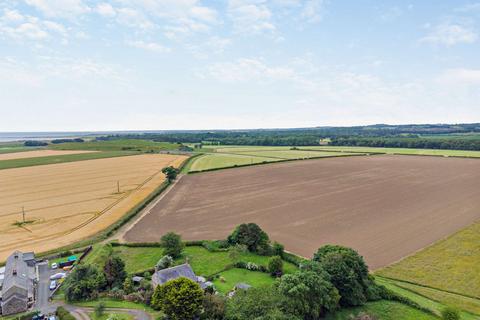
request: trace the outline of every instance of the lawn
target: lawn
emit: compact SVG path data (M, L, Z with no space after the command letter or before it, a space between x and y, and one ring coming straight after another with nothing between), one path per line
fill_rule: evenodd
M241 283L245 283L255 287L268 286L274 283L275 279L266 273L259 272L255 272L244 269L234 268L220 273L219 277L213 281L216 289L222 294L226 294L233 289L236 284Z
M74 305L82 307L89 307L93 308L97 306L100 302L104 302L105 308L110 308L131 309L135 309L144 310L148 312L157 312L144 304L127 301L119 300L114 300L105 298L105 299L101 298L101 299L89 301L82 301L71 303ZM108 313L108 311L105 312Z
M92 141L80 143L65 143L48 146L53 149L64 150L81 150L104 151L128 151L151 152L155 152L169 150L176 150L181 146L178 144L163 142L156 142L151 140L131 139L118 139L120 140L97 141Z
M197 275L208 276L215 274L225 269L232 261L229 257L228 252L211 252L200 246L187 246L183 251L184 256L176 260L176 264L185 263L188 259L188 262ZM127 273L136 273L151 269L155 266L158 261L163 255L163 249L159 247L134 247L121 246L114 247L114 251L125 261ZM252 262L261 265L267 266L270 257L260 256L248 252L244 252L239 256L239 260L246 262ZM284 262L284 268L286 273L293 273L297 267L290 263Z
M396 302L381 300L382 301L370 302L361 307L347 309L343 309L327 316L324 320L349 320L363 312L374 316L379 320L434 320L439 319L435 316L424 312L409 306Z
M88 160L117 157L133 155L138 154L138 152L126 151L113 151L109 152L97 152L76 154L53 156L38 157L32 158L28 158L5 160L0 160L0 170L7 169L33 166L54 164L70 162Z
M443 290L470 296L480 298L480 223L476 223L425 249L412 256L406 258L397 263L380 270L376 273L381 276L397 279L420 284Z
M395 148L358 147L340 146L303 146L298 149L305 150L335 151L342 152L349 152L372 153L385 153L389 154L412 155L425 155L440 156L463 157L480 157L480 151L456 150L421 149Z

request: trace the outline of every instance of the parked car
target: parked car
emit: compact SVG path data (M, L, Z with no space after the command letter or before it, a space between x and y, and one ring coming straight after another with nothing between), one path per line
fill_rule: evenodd
M58 268L58 264L56 263L52 263L51 266L52 269L57 269Z
M43 314L39 313L35 315L32 317L32 320L41 320L45 319L45 316Z
M50 287L49 285L50 290L54 290L57 286L57 283L54 279L52 282L51 280Z
M66 266L62 268L64 271L68 271L72 269L74 267L72 266Z
M57 273L55 274L51 276L50 275L50 280L58 280L63 278L67 276L66 275L65 273Z

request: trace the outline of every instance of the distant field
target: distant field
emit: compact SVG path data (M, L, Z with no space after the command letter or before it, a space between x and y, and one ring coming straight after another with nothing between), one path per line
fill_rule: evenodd
M54 155L30 158L22 158L6 160L0 160L0 170L4 169L8 169L26 167L43 165L58 164L63 163L97 159L108 158L120 157L132 155L139 154L138 152L130 151L118 151L96 152L89 151L78 153L74 150L72 154L58 155ZM20 154L26 153L30 153L28 152L23 152ZM43 151L50 151L48 150L40 150Z
M77 154L92 153L94 151L78 150L53 150L43 149L41 150L37 150L21 152L9 153L0 154L0 161L16 159L33 158L53 156L57 156Z
M354 155L354 153L313 151L294 150L290 147L276 147L254 146L211 146L210 152L193 160L189 166L188 171L199 171L222 168L279 161L285 160L304 159L325 157L340 156Z
M28 250L40 252L49 250L69 244L95 234L115 222L137 203L144 199L164 181L164 176L160 169L169 165L179 166L186 158L185 156L159 154L151 155L141 155L65 163L60 164L11 169L0 171L0 230L1 237L0 248L0 261L4 260L13 249ZM25 210L27 224L22 224L22 206ZM120 193L117 193L117 180L120 185Z
M224 154L207 154L199 157L193 160L193 162L190 166L190 171L199 171L212 169L217 168L230 167L235 165L239 166L242 165L255 164L265 162L273 162L281 160L281 159L263 157L257 156L246 155L228 154Z
M376 273L382 276L408 281L440 289L480 298L480 223L476 223L429 247L395 264L380 270ZM473 203L463 205L464 210L475 207ZM452 215L459 212L452 210Z
M58 150L83 150L106 151L126 151L155 152L169 150L174 150L178 149L180 145L166 142L157 142L149 140L131 139L122 139L118 140L94 141L79 143L70 143L54 144L49 146L50 148Z
M418 149L396 148L386 148L364 147L333 146L303 146L298 149L305 150L323 150L343 152L347 152L384 153L390 154L411 155L425 155L440 156L463 157L480 157L480 151L447 150L427 149Z

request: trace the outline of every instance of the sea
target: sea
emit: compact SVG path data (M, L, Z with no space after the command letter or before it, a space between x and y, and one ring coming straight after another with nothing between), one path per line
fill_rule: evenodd
M138 131L135 130L131 131L98 131L68 132L0 132L0 142L10 142L30 140L47 140L68 138L91 137L108 135L125 134L135 134L156 133L175 132L175 130L170 131L162 130L148 130Z

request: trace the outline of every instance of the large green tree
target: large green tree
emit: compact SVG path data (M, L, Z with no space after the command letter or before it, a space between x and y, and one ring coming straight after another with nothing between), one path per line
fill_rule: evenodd
M181 236L173 232L170 232L161 237L161 239L160 243L163 248L164 246L164 254L169 256L173 258L177 258L181 256L183 248L184 248L184 244L181 239Z
M333 284L338 290L341 296L340 303L343 306L357 306L362 305L368 300L370 288L376 285L369 278L368 268L363 259L355 250L346 247L334 245L327 245L320 248L314 256L313 260L318 262L330 276Z
M187 278L182 277L167 282L163 285L156 286L152 299L151 306L164 312L170 320L190 320L200 315L202 308L203 299L204 295L202 290L197 283Z
M122 288L125 280L127 276L127 272L125 270L125 264L123 260L119 257L114 255L110 255L105 262L103 270L104 272L108 287L111 288Z
M238 244L247 246L248 250L252 252L262 252L266 251L269 246L269 238L266 232L263 231L257 224L253 223L248 223L246 224L242 224L236 227L232 234L228 238L228 242L231 244Z
M316 271L299 271L293 274L288 274L283 276L278 283L278 289L283 297L282 306L290 313L307 320L314 319L318 319L328 311L332 311L337 308L340 296L337 290L329 280L329 275L325 272Z
M178 172L178 170L172 166L170 166L162 169L162 173L164 173L169 182L171 182L176 179Z
M99 291L101 291L106 285L106 281L104 275L98 271L98 269L90 265L85 265L81 264L76 267L65 281L64 285L65 299L69 301L87 300L95 298Z

